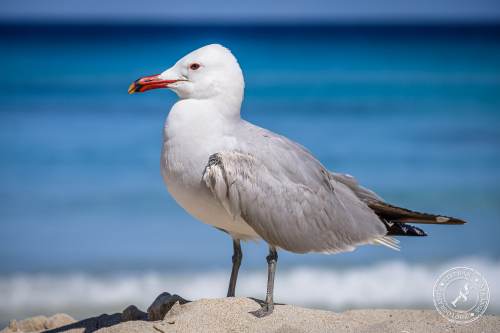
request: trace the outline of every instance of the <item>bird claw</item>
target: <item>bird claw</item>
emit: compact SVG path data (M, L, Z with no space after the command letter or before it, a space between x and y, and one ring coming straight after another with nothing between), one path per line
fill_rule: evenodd
M272 305L265 304L259 309L254 311L248 312L258 318L262 318L267 316L271 314L273 312L274 308L274 306Z

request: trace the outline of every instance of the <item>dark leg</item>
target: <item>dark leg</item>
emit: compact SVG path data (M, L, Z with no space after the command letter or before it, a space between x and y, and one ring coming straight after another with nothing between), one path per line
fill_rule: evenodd
M254 315L259 318L269 315L273 312L274 306L273 295L275 274L278 256L276 249L272 245L269 248L269 255L266 257L268 265L268 272L267 291L265 304L258 310L250 312Z
M233 239L233 250L232 263L233 263L231 275L227 294L227 297L234 297L235 295L235 291L238 273L240 266L242 258L242 252L241 248L240 241L239 239Z

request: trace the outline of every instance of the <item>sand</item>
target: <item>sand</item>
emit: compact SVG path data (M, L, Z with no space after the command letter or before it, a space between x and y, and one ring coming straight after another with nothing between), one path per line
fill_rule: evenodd
M115 333L121 332L130 333L141 332L146 333L193 332L280 332L285 333L308 332L381 332L413 333L420 332L430 333L435 332L500 332L500 316L494 315L485 315L475 322L467 325L450 323L433 310L355 310L338 313L322 310L309 309L291 305L277 305L273 314L264 318L256 318L248 312L258 309L260 304L250 298L224 298L222 299L204 299L184 304L177 302L170 308L162 320L152 321L147 321L147 314L134 307L128 308L125 314L103 315L50 330L47 332L63 332L80 333L84 332ZM4 329L1 333L14 333L13 326L17 327L17 332L29 332L22 329L21 321ZM61 324L68 324L68 318L58 314ZM40 325L45 317L35 317ZM25 325L25 329L36 328L36 325ZM28 319L25 324L29 323Z

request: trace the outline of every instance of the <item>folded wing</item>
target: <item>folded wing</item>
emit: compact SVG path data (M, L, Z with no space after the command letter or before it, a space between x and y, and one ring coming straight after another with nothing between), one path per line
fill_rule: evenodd
M392 247L396 246L393 239L385 236L387 232L386 227L375 213L353 191L349 186L337 180L325 169L320 164L298 165L299 161L294 159L295 165L285 156L276 156L271 160L259 159L256 155L236 151L218 152L211 156L205 169L202 180L220 203L234 219L241 218L255 230L264 240L273 245L295 253L314 252L323 252L332 253L351 250L357 245L369 243L379 243ZM288 172L292 168L300 169L300 177L293 178L294 173Z

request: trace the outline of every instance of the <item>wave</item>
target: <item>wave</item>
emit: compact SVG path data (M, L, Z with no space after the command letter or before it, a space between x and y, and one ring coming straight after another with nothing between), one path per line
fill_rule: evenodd
M225 295L230 272L219 270L167 273L163 272L125 273L109 275L82 273L37 274L22 274L0 277L0 322L4 323L9 319L41 314L49 315L58 312L66 312L78 318L99 314L103 312L111 313L120 311L128 305L134 304L145 310L158 293L165 291L178 294L188 299L211 298L221 297ZM275 289L275 299L280 302L318 308L326 308L338 311L354 308L433 308L432 292L435 281L441 273L453 267L464 266L478 270L489 282L491 297L488 313L500 313L500 290L494 284L500 276L500 261L481 258L463 258L438 264L411 264L399 261L383 262L374 265L349 267L338 269L319 267L300 267L278 270ZM237 285L237 295L263 298L265 293L266 273L264 269L260 271L242 271Z

